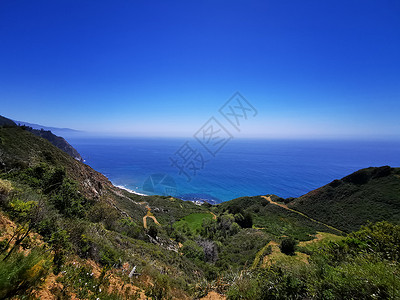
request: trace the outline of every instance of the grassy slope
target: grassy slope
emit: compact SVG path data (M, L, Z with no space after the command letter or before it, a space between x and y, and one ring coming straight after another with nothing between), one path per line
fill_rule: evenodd
M307 218L278 206L271 204L266 200L259 196L256 197L241 197L218 205L218 209L220 212L232 209L232 207L238 207L248 213L253 214L253 226L261 229L279 241L283 236L289 236L299 240L310 240L310 235L314 235L318 231L326 231L334 233L338 231L333 231L326 227L318 223L311 221ZM272 195L272 198L277 199L277 196Z
M184 224L187 224L189 228L192 232L196 232L197 231L201 228L203 221L204 220L208 219L212 219L214 217L209 213L193 213L191 214L186 216L181 219L177 222L174 223L174 226L177 227L184 226Z
M340 180L336 180L331 183L298 198L288 204L289 207L295 209L321 221L348 232L358 230L361 226L369 221L374 222L385 220L396 223L400 223L400 168L380 167L382 168L371 168L360 170Z
M67 154L57 148L46 140L18 127L0 128L0 171L8 171L14 169L23 169L37 165L41 163L45 163L55 167L62 167L66 169L68 176L78 182L83 193L89 198L95 198L102 194L103 190L113 187L105 176L86 165L77 161Z

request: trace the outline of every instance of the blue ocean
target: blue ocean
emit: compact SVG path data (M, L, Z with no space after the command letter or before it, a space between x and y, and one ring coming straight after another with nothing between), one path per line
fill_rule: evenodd
M142 138L70 138L69 142L78 150L88 165L107 176L113 184L147 195L156 194L175 196L187 200L205 200L214 201L218 203L239 197L269 194L275 194L281 197L298 197L335 179L343 177L361 168L388 165L395 167L400 167L400 141L311 141L242 139L230 140L214 154L194 139Z

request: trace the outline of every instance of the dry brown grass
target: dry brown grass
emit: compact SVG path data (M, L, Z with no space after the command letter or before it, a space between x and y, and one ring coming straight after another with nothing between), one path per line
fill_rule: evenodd
M12 190L12 186L10 182L8 180L4 180L0 179L0 194L7 195L8 195L11 190Z

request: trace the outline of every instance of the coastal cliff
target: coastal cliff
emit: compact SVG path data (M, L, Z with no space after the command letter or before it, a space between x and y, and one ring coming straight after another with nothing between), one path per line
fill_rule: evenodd
M34 129L28 126L22 125L20 127L32 133L37 136L39 136L47 140L55 146L61 150L68 154L75 159L82 162L84 161L83 159L76 149L71 146L63 137L58 136L54 134L49 130L39 129ZM0 116L0 126L19 126L15 122L10 119Z

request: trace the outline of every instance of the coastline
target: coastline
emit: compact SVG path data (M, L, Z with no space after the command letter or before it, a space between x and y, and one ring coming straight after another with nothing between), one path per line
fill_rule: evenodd
M192 202L197 205L201 205L205 202L207 202L214 205L218 203L214 200L210 199L205 199L197 197L192 198L182 197L176 197L184 201L188 201ZM137 192L126 187L122 185L118 185L112 184L116 187L124 190L131 193L141 196L151 196L149 195Z
M126 186L112 184L116 187L124 190L137 195L144 196L149 196L149 195L141 193L139 193L135 191L125 187Z

